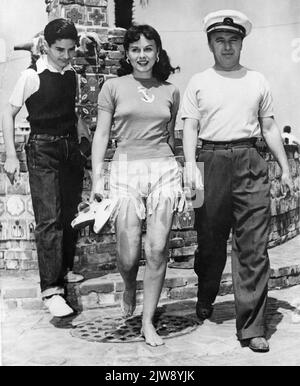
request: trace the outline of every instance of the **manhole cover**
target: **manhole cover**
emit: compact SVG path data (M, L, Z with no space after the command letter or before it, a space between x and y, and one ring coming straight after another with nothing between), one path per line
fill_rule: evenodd
M130 318L126 320L119 318L111 317L99 318L77 325L71 330L71 334L76 337L90 341L103 342L110 342L114 343L144 341L140 334L141 324L141 315ZM174 315L161 313L154 318L154 324L159 335L165 338L169 338L189 333L195 329L196 329L199 324L195 319Z

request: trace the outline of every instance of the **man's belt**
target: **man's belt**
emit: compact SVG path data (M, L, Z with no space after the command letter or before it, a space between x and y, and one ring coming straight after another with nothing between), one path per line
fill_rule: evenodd
M217 150L217 149L221 150L225 150L235 148L248 148L255 147L257 140L256 136L252 138L242 139L241 139L230 141L216 141L202 140L202 144L201 148L205 150Z

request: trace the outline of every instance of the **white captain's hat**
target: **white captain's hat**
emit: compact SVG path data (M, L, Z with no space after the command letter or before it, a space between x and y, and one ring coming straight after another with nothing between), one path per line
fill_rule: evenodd
M208 34L214 32L222 31L223 32L234 32L244 37L250 33L252 28L252 24L246 15L241 12L234 10L221 10L209 13L203 20L205 32Z

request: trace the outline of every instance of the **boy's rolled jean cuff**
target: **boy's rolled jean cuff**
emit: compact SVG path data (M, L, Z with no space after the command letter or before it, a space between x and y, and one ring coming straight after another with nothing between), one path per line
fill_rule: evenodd
M64 288L60 287L51 287L41 292L41 295L43 299L47 297L49 297L55 295L64 295L65 291L64 292Z

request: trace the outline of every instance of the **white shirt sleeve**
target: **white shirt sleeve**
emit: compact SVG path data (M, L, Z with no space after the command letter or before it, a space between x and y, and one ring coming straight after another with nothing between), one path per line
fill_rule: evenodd
M34 93L39 89L40 83L39 77L36 71L32 69L27 69L23 71L15 86L11 96L9 102L12 106L22 107L26 100Z
M258 117L269 117L274 115L273 102L273 100L269 84L267 80L266 80L263 75L261 80L262 88L262 98L260 102L258 115L260 116Z
M181 119L190 118L196 119L200 120L200 113L197 98L197 84L198 84L196 76L194 75L190 80L184 93L183 98L181 109Z

